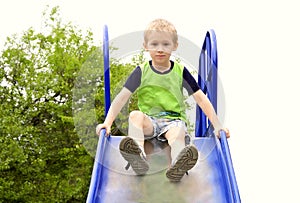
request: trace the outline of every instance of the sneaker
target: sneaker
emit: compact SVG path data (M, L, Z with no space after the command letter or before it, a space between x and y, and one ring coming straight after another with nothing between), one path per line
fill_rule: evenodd
M197 148L191 145L187 146L181 151L173 165L167 170L166 175L168 179L172 182L177 182L181 180L185 173L196 165L198 158L198 152Z
M149 165L147 161L144 153L140 146L131 138L129 137L124 137L126 138L122 139L119 146L120 152L123 157L128 163L132 168L137 175L142 175L146 174L149 169ZM127 166L126 169L128 168Z

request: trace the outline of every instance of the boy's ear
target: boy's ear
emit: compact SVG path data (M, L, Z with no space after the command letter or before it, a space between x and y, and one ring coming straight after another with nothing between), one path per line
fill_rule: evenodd
M143 42L143 47L145 51L148 51L147 46L145 42Z
M176 51L178 47L178 42L176 42L176 45L175 43L173 51Z

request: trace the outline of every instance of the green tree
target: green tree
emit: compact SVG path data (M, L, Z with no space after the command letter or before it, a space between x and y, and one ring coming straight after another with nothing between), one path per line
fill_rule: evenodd
M96 124L104 121L104 110L103 57L102 50L93 45L93 36L90 31L84 32L71 23L64 23L61 18L58 7L46 9L43 15L44 24L42 32L36 32L32 27L21 34L8 37L4 49L1 53L0 64L0 190L0 202L85 202L87 196L98 138L95 134ZM111 59L111 95L113 99L122 87L128 76L136 66L145 60L143 52L133 57L132 63L121 64L117 59ZM118 117L113 127L113 135L127 135L127 117L129 112L137 108L137 99L135 93L131 98L127 106Z
M31 27L20 35L8 36L4 49L1 53L0 66L0 147L1 151L0 158L0 202L84 202L87 196L98 138L95 134L95 125L104 121L103 60L102 50L93 45L92 33L88 30L86 34L71 23L63 23L58 8L46 9L43 15L44 24L42 32L37 32ZM123 64L115 59L111 59L111 79L112 99L121 88L127 77L134 68L143 59L142 54L133 58L133 64ZM114 135L124 135L124 131L119 130L120 126L114 125L113 131ZM136 98L132 97L129 106L130 110L136 109ZM127 119L126 113L118 118L121 123Z
M0 202L83 202L87 194L93 162L93 158L87 153L78 136L74 124L72 104L73 95L72 90L80 69L87 59L96 49L92 42L93 40L91 31L86 33L70 23L63 23L59 13L58 7L44 11L44 29L42 33L38 33L31 27L20 36L15 35L8 38L4 49L1 54L0 65L0 118L0 151ZM102 86L99 76L98 87ZM96 74L95 71L89 74Z

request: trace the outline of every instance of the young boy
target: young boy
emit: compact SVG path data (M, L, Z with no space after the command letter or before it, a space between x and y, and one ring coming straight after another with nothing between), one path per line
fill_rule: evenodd
M188 94L193 96L196 102L207 116L214 127L216 134L221 130L221 125L214 110L213 106L201 90L193 77L185 67L178 63L170 60L171 53L177 49L178 45L178 38L176 29L171 23L163 19L156 19L150 23L144 33L144 47L149 53L152 60L138 66L131 74L127 80L123 88L112 103L104 123L97 126L96 133L100 135L100 129L106 129L107 136L110 132L111 126L116 117L128 100L133 92L137 91L139 110L132 111L129 116L129 121L128 136L121 140L119 147L121 153L124 158L131 166L137 175L143 175L147 173L149 167L144 150L144 140L155 138L162 141L167 141L171 148L171 153L172 163L166 173L169 180L175 182L180 181L184 174L189 170L194 167L197 162L198 156L198 149L192 145L185 146L185 136L187 131L183 92L183 87L187 89ZM228 138L229 134L228 129L224 129Z

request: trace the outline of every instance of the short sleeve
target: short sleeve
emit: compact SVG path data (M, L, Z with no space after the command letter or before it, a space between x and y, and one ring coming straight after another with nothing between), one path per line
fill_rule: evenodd
M183 86L187 91L189 95L191 95L198 91L200 88L194 77L193 77L186 67L184 67L183 74Z
M140 85L141 83L141 69L138 65L134 70L129 76L127 79L127 80L124 85L127 89L133 93Z

